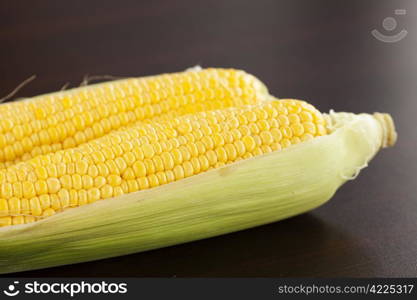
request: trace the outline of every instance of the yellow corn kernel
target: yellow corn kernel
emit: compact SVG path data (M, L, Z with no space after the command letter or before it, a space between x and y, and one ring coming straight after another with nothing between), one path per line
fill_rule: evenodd
M0 193L1 191L1 197L7 199L11 197L12 197L13 193L13 189L12 184L6 182L2 184L1 185Z
M29 199L36 196L35 187L33 183L29 181L25 181L22 183L23 191L23 196L28 199Z
M120 196L124 194L123 189L119 186L117 186L113 188L113 196L116 197Z
M36 221L36 218L33 216L24 216L24 222L27 223L32 223Z
M111 186L116 187L116 186L120 186L121 182L122 182L122 178L120 176L116 175L110 175L108 178L108 182Z
M86 161L80 160L81 161L77 161L75 164L76 173L81 175L85 175L87 174L89 165L88 164Z
M25 223L24 216L13 216L12 219L12 225L16 225L23 224Z
M78 191L78 199L79 205L84 205L88 203L88 198L87 191L83 189Z
M61 183L61 186L66 189L71 189L72 187L72 179L71 175L65 175L63 176L59 179Z
M74 207L78 206L79 205L78 200L78 192L76 190L72 189L70 190L69 191L69 206Z
M92 177L88 175L83 175L82 178L82 182L83 188L87 190L93 187L94 185L94 181Z
M63 188L64 189L60 189L60 190L57 195L58 195L59 201L62 209L64 209L70 206L70 194L68 190Z
M6 217L0 217L0 227L5 226L6 226L12 225L12 217L8 216Z
M21 210L21 214L25 215L29 215L30 213L30 207L29 200L24 198L20 200Z
M9 208L8 201L5 199L0 199L0 217L3 216L8 216L9 214Z
M44 210L42 214L42 216L43 218L51 216L55 214L56 213L54 209L50 208L48 208Z
M98 200L100 200L101 196L100 190L97 188L93 188L87 191L87 197L88 203L92 203Z
M103 186L100 189L101 196L103 199L110 198L113 196L113 187L111 185L107 184Z
M60 203L58 195L54 194L52 195L50 195L51 209L52 207L55 211L60 210L61 210L61 203Z
M134 192L139 190L139 186L137 181L134 179L132 180L128 180L127 183L128 187L128 191L129 193ZM103 195L101 196L104 198L106 198Z
M36 197L29 200L30 210L31 215L36 216L40 216L42 214L42 210L39 199L40 198Z
M102 176L96 176L98 177L94 178L94 187L99 188L100 188L106 184L106 179Z
M178 165L176 165L173 170L174 174L176 180L180 180L180 179L184 178L184 171L182 166Z
M74 175L71 175L72 188L79 190L83 188L83 180L81 175L77 174L72 174Z
M52 194L56 193L60 190L61 186L61 185L60 181L56 178L48 178L47 180L48 190L50 194Z
M51 206L50 195L46 195L47 194L43 195L40 195L39 198L39 202L42 209L44 210L49 207Z
M18 198L22 198L24 193L23 192L23 187L22 182L15 182L11 185L13 185L13 195Z

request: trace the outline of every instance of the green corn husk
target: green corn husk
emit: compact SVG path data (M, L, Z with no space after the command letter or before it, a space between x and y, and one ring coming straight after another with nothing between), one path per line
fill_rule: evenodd
M327 117L332 133L288 148L284 150L246 160L166 185L68 210L34 223L0 228L0 274L95 260L149 250L228 233L276 221L309 211L326 202L346 180L353 178L381 148L395 144L396 135L391 116L384 114L368 114L330 113Z

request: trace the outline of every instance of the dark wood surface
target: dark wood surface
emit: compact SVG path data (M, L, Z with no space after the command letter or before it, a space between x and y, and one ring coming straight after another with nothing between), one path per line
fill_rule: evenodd
M293 1L79 1L16 1L1 1L0 8L0 94L5 95L30 75L37 74L37 79L18 93L17 97L35 95L60 89L67 82L76 87L86 74L95 75L136 76L181 70L194 65L243 68L262 79L276 96L306 99L323 111L331 109L356 112L389 112L394 116L400 139L395 147L381 152L357 178L343 186L329 203L309 213L280 222L228 235L143 253L88 263L20 273L12 276L86 276L225 277L232 276L281 277L320 277L417 276L417 149L416 117L417 113L417 1ZM382 19L393 15L396 8L405 8L406 16L396 16L398 24L397 32L403 28L408 29L408 36L400 42L392 44L383 43L372 37L370 31L376 27L383 33Z

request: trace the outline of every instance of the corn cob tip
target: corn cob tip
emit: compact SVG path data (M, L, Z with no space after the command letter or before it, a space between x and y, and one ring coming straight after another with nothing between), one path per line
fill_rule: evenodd
M393 120L390 114L384 113L376 113L372 114L381 126L382 128L383 137L381 145L381 148L384 148L394 146L396 142L397 138L397 134Z

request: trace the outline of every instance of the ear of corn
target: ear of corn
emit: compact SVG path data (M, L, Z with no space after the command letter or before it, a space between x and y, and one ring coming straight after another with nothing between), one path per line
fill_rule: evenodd
M212 68L194 71L138 78L133 78L103 83L44 95L25 100L0 105L0 169L31 158L36 156L74 147L136 122L167 119L189 113L257 103L269 96L267 90L263 84L253 76L242 71L230 69L216 69Z
M380 149L395 144L396 135L392 120L387 114L362 114L332 113L326 116L329 134L312 139L288 148L240 161L162 186L71 209L34 223L0 228L0 272L5 273L86 261L127 254L214 236L276 221L308 211L326 202L345 181L355 176Z
M151 188L188 177L244 159L279 150L326 134L325 121L321 113L312 106L303 101L287 99L278 101L265 101L261 104L199 113L179 117L165 122L132 126L124 130L115 131L101 138L75 148L59 151L54 154L42 155L0 171L0 226L15 225L32 222L52 215L65 209L92 203L96 201Z

